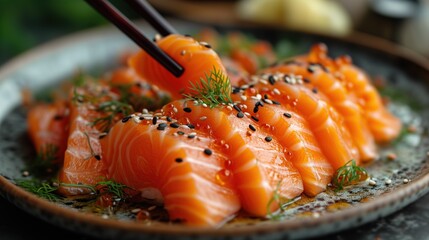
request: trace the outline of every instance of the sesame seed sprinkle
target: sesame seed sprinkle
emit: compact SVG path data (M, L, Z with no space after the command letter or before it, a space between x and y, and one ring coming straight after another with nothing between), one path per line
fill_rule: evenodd
M288 118L291 118L293 116L289 113L284 113L283 115Z
M268 136L266 136L265 139L265 141L270 142L272 141L272 137Z
M241 112L238 112L236 116L239 118L243 118L244 116L243 112L239 111Z
M177 158L176 157L175 162L179 163L183 162L183 159L181 158Z
M258 122L259 120L257 117L253 116L250 117L255 121Z
M124 117L121 121L124 123L128 121L131 117L132 116L126 116L128 117Z
M192 109L188 107L186 107L182 109L184 110L184 111L188 113L192 112Z
M175 128L179 128L180 125L179 124L175 122L176 123L172 123L171 122L170 127Z
M212 150L208 149L204 149L204 154L208 155L208 156L212 155Z
M256 128L251 124L249 124L249 128L253 131L256 131Z
M157 119L158 119L155 115L152 119L152 124L155 125L157 124Z

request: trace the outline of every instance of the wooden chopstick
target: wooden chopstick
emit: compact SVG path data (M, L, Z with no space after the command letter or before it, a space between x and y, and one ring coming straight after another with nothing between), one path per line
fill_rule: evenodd
M152 6L146 1L146 0L126 0L127 3L136 10L138 14L139 14L155 28L161 36L166 36L177 32Z
M126 17L122 13L106 0L84 0L89 4L102 15L112 23L120 30L124 33L138 45L162 65L176 77L180 77L184 73L184 68L181 66L165 53L156 45L150 40L146 38L136 26ZM164 20L155 24L157 28L162 28L163 24L162 22L167 22ZM151 24L163 18L159 15L158 17L153 18ZM142 10L138 11L154 11L154 8L146 8L142 7ZM158 15L153 13L148 13L148 16L154 16ZM167 33L168 27L163 30L163 34ZM170 28L169 31L174 28Z

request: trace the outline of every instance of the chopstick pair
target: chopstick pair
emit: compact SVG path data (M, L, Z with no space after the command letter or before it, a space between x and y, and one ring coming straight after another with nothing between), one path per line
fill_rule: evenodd
M115 7L111 3L106 0L84 0L119 29L156 60L175 76L178 77L182 75L185 69L182 67L150 40L146 38L140 30L125 16ZM157 30L163 37L176 32L177 31L145 0L124 0L133 8Z

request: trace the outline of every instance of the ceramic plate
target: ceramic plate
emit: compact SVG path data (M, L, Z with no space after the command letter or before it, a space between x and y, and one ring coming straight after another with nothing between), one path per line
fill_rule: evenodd
M34 158L34 151L26 134L25 114L20 106L22 89L38 92L71 77L78 70L96 74L109 70L117 64L117 60L121 53L137 50L135 45L113 26L85 32L66 37L39 47L9 62L0 69L0 193L11 202L25 211L47 221L70 230L98 237L114 239L167 239L172 236L178 239L277 239L314 237L357 226L394 212L414 201L429 191L429 160L427 154L429 149L428 122L423 120L429 118L429 65L427 61L399 47L372 37L356 34L346 39L340 39L303 33L264 29L241 29L259 38L264 38L274 43L285 39L295 45L295 50L305 52L313 43L322 42L327 44L330 56L350 55L355 64L366 70L371 76L384 78L395 95L391 110L402 119L406 127L413 126L413 131L406 134L392 147L381 149L381 158L366 167L376 184L364 182L358 186L338 192L328 191L319 195L313 199L302 199L288 209L280 220L262 220L246 219L229 223L217 229L188 227L178 224L147 224L124 218L103 218L94 214L85 213L66 205L49 202L21 189L14 184L14 179L22 178L22 170L29 159ZM193 34L198 31L199 26L176 21L172 23L180 32ZM149 37L155 33L147 26L142 24L142 28ZM394 160L388 160L389 153L395 153L398 157ZM219 28L220 31L232 30Z

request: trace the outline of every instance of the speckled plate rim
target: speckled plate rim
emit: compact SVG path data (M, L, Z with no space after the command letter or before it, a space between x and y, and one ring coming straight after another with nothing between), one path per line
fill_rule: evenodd
M41 199L30 193L18 187L0 175L0 193L11 202L23 210L55 225L97 237L112 238L119 236L132 239L152 239L173 236L177 238L183 237L202 238L216 238L245 236L260 237L264 239L293 238L293 239L320 236L361 225L392 213L411 203L425 194L429 192L429 175L426 171L411 182L368 202L329 214L324 214L318 218L307 218L284 221L275 221L253 225L230 228L205 228L187 227L179 225L155 225L149 226L134 222L103 219L97 216L78 212ZM65 46L72 45L77 41L86 41L90 39L103 39L99 36L122 33L109 26L85 31L58 39L31 50L15 58L0 68L0 82L13 72L50 52L58 51ZM342 40L352 44L375 50L387 55L406 61L421 69L429 74L429 63L423 58L403 48L383 40L362 34L357 34L358 37L352 36ZM362 44L358 39L367 39L366 44Z

